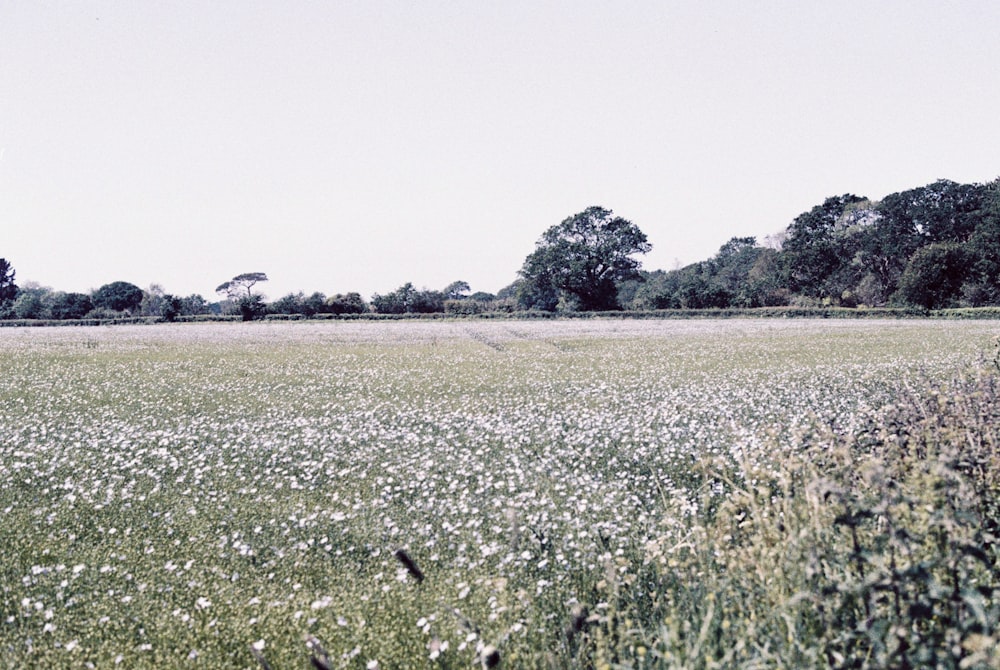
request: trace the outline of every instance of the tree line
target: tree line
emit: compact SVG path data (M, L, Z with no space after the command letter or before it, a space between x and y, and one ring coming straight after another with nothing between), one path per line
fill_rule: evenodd
M669 272L646 273L640 282L623 286L623 297L636 309L782 306L913 306L932 309L962 306L974 307L1000 304L1000 179L987 184L962 184L941 179L933 184L892 194L878 201L850 194L832 197L800 215L769 244L759 245L753 237L735 237L721 247L716 257Z
M0 319L114 319L133 315L167 320L213 314L238 315L247 321L277 314L310 317L318 315L450 313L456 315L537 310L547 312L820 306L920 307L929 309L1000 305L1000 179L983 184L961 184L946 180L892 194L878 201L850 194L831 197L795 218L786 229L760 243L753 237L732 237L712 258L668 271L644 271L636 257L652 249L645 234L631 222L602 207L591 207L546 230L518 272L516 280L496 293L472 292L468 282L456 281L439 290L417 289L410 281L390 293L372 295L368 302L358 293L291 293L268 303L255 287L269 279L264 272L243 273L217 286L218 301L211 302L197 294L184 297L169 294L156 284L144 290L126 281L115 281L88 293L61 292L34 283L19 287L12 263L0 257Z

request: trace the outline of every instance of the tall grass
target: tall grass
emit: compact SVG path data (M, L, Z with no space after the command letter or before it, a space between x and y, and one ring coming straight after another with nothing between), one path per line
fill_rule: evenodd
M848 431L832 430L818 418L789 442L779 439L763 444L757 458L733 462L718 458L700 468L704 483L695 499L697 513L682 514L690 505L666 513L686 522L649 546L645 562L633 581L616 586L614 614L600 619L604 633L593 638L587 661L597 667L725 668L999 668L1000 576L1000 380L989 370L959 375L945 383L929 381L909 389L895 403L863 417Z

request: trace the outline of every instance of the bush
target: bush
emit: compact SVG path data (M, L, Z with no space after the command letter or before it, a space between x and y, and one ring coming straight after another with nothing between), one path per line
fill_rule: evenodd
M446 314L458 316L464 316L481 314L484 310L484 303L470 299L449 299L444 302L444 310Z
M237 304L242 321L250 321L264 318L267 312L267 308L260 295L254 295L241 298Z

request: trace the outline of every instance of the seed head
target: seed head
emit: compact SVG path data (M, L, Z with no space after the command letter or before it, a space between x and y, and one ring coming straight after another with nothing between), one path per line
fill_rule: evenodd
M395 551L394 554L395 558L404 566L411 577L419 583L423 581L424 575L422 572L405 550L400 548Z

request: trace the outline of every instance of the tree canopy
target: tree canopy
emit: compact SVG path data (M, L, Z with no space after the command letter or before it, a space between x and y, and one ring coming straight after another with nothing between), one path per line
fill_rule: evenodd
M232 279L221 284L216 289L216 293L226 294L229 299L234 300L244 297L249 300L253 297L252 289L256 284L268 281L267 273L259 272L242 273L232 278Z
M521 301L546 309L554 308L553 297L568 300L584 311L620 309L617 298L618 286L621 282L638 277L640 264L633 256L650 251L652 247L644 233L630 221L613 215L611 210L595 206L568 218L547 230L538 242L535 251L527 257L519 273L523 281L520 291Z
M18 288L15 282L16 272L9 262L4 258L0 258L0 303L14 300L18 292Z
M134 311L138 309L143 301L144 293L142 289L135 285L124 281L116 281L100 287L92 296L93 303L95 307L118 311Z

